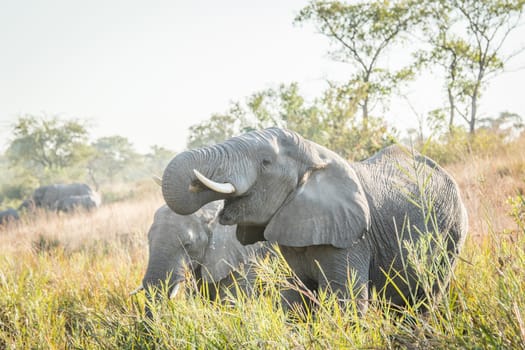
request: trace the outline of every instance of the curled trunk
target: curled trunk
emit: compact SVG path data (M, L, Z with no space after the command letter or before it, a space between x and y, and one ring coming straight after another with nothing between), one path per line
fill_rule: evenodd
M162 193L167 205L176 213L184 215L192 214L207 203L241 195L251 186L255 178L254 169L250 168L247 158L241 154L237 159L233 159L230 153L221 145L192 150L181 153L171 160L164 172L162 180Z

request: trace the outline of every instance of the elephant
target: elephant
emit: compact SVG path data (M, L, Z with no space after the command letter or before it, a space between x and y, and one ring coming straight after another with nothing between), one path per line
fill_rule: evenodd
M159 291L164 284L171 299L180 291L181 282L185 280L185 271L191 271L201 289L207 292L207 296L210 300L223 299L230 293L235 294L235 286L240 287L245 294L251 295L252 283L255 279L255 274L252 263L256 257L260 257L268 252L268 245L261 242L244 246L239 243L235 236L235 227L219 225L216 216L221 206L217 203L210 203L192 215L185 216L176 214L168 207L164 205L157 210L148 234L149 252L149 260L141 285L132 294L144 289L148 293L154 290ZM152 313L150 307L146 305L146 316L151 319ZM242 264L245 269L245 275L238 272ZM147 294L151 301L152 296ZM238 283L233 284L234 280Z
M5 210L0 211L0 225L8 224L12 222L18 221L20 218L18 213L16 209L12 208L8 208Z
M87 184L81 183L73 183L69 184L55 184L43 186L35 189L31 197L36 207L40 207L53 210L57 210L57 202L65 198L73 196L80 196L85 195L92 196L95 192Z
M162 191L165 202L176 213L189 215L210 201L223 200L225 204L218 217L222 225L236 225L236 236L243 245L264 241L276 243L289 266L305 287L314 292L324 290L344 304L351 300L360 314L366 313L371 295L379 295L397 310L426 301L447 290L451 274L466 237L468 225L467 214L457 184L449 174L431 159L397 145L386 147L368 159L351 163L330 150L287 129L270 128L249 132L217 144L180 153L169 162L162 176ZM426 262L439 270L429 284L411 261L416 251ZM284 291L283 296L288 304L302 303L297 291ZM430 249L423 248L427 241Z
M91 210L96 208L100 205L100 201L97 195L91 194L93 195L79 195L71 196L59 199L54 205L57 211L67 212L71 212L77 209Z

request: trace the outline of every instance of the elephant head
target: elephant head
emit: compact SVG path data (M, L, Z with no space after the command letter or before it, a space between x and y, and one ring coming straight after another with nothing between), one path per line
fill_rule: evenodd
M267 240L291 247L300 247L325 244L343 248L351 246L370 226L370 215L365 194L354 171L345 160L326 148L304 139L290 131L272 128L261 131L254 131L213 146L180 153L171 161L165 170L162 181L163 196L171 209L180 214L190 214L210 201L224 199L224 207L219 215L221 224L228 225L237 224L237 237L241 243L248 244L262 240Z
M192 215L185 216L176 214L166 206L163 206L156 211L153 222L148 233L149 253L148 265L141 285L136 291L144 289L148 292L154 290L160 291L162 287L166 288L170 298L174 297L180 289L181 282L185 280L187 272L191 272L199 283L216 284L224 280L243 263L248 263L253 256L262 251L262 245L258 244L244 247L235 239L235 227L219 225L216 218L217 213L220 207L217 203L211 203ZM147 316L151 317L151 311L148 306L146 312Z

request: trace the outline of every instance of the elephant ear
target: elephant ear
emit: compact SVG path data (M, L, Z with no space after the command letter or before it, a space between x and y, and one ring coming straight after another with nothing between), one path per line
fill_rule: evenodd
M299 247L314 245L330 245L340 248L348 248L361 238L370 225L370 211L366 196L354 170L347 165L329 163L325 167L308 172L303 179L302 183L278 212L274 216L265 229L264 236L269 241L275 241L284 246Z

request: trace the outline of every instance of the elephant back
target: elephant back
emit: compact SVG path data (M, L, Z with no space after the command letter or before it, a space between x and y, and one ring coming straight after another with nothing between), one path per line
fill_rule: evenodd
M58 184L54 184L42 186L34 190L31 199L36 206L39 207L56 210L59 202L67 198L75 196L91 196L96 199L97 194L92 190L90 186L84 183L76 183L64 184L60 183Z
M417 239L422 233L438 233L446 236L449 252L458 252L464 241L468 226L467 214L460 195L459 187L453 178L433 160L414 151L402 147L397 144L384 149L365 161L353 164L355 170L363 185L372 214L372 229L380 232L394 230L404 237L409 236L413 239Z

